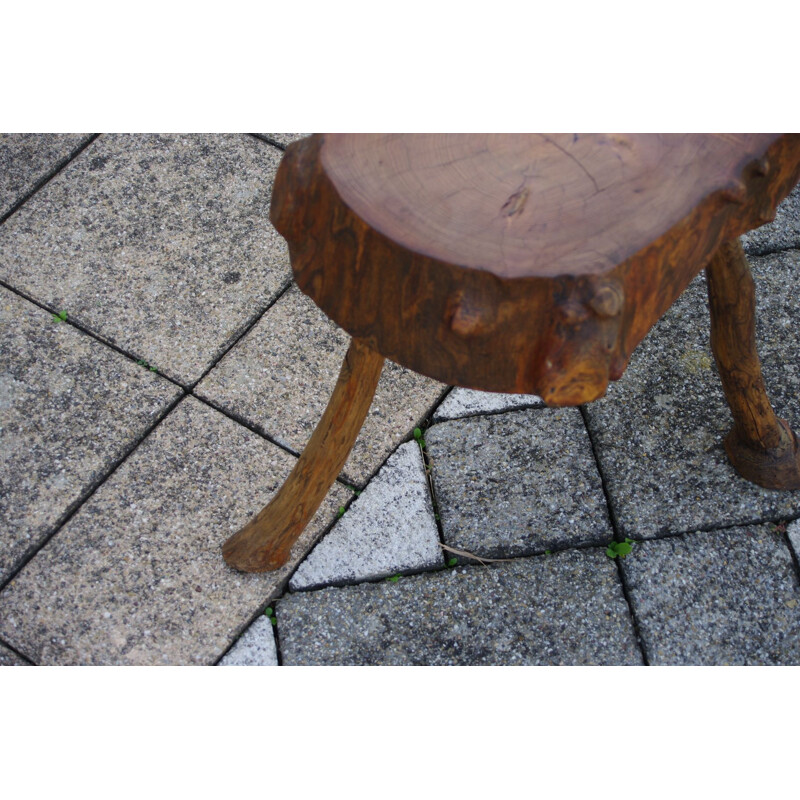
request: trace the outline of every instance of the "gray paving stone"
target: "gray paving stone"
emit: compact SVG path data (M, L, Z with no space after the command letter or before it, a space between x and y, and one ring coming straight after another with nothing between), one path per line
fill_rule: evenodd
M790 544L795 554L795 556L800 563L800 520L796 520L787 527L787 532Z
M334 583L357 582L388 576L404 571L429 569L443 566L444 562L421 452L418 443L411 441L400 446L333 528L316 546L290 580L290 589L295 590Z
M800 512L800 491L782 492L767 490L745 481L729 464L722 443L733 422L724 398L709 345L709 325L704 277L700 275L633 353L629 367L619 382L612 384L606 397L585 407L612 505L623 534L633 537L652 537L665 532L685 532L797 516ZM800 251L789 251L751 260L757 284L757 338L767 390L778 414L800 430L800 341L797 336L797 298L800 292Z
M281 151L247 135L104 135L99 138L0 227L0 276L13 287L53 308L63 309L93 332L153 365L163 373L185 383L194 382L288 282L290 273L286 244L268 222L271 186Z
M800 248L800 185L798 185L778 207L776 211L776 217L774 221L742 236L742 243L746 252L751 255L761 255L783 249L792 248Z
M483 392L459 387L455 387L447 396L434 413L433 420L435 422L475 415L501 411L522 407L543 407L544 403L539 396Z
M602 487L588 436L578 408L520 410L487 417L475 417L433 425L425 434L434 487L446 544L485 557L512 557L583 544L605 544L613 537Z
M787 665L800 663L800 585L788 550L781 535L768 524L705 533L699 532L653 541L639 542L622 564L630 598L650 664L695 665Z
M293 465L295 458L191 397L185 398L0 594L0 637L38 664L214 664L256 612L285 581L349 495L345 488L336 485L295 547L290 562L278 571L260 574L241 574L224 564L220 545L269 500Z
M299 453L303 449L322 415L333 390L351 338L333 323L314 303L293 285L196 388L197 394L247 421L283 445ZM348 482L361 487L411 430L423 420L447 388L443 385L386 360L371 408L341 475Z
M0 644L0 667L5 666L30 666L30 664L8 648Z
M248 628L234 646L219 663L219 666L278 666L278 661L273 624L267 616L261 615Z
M293 142L312 135L308 133L267 133L260 135L285 146Z
M52 314L0 287L0 584L53 530L56 524L144 434L182 390L158 375L139 366L66 323L54 321Z
M89 134L29 133L0 133L0 217L7 213L22 197L33 189L36 183L67 158L84 142L89 138Z
M401 578L397 583L384 582L292 594L280 599L276 609L284 665L414 665L641 664L641 658L615 566L600 550L588 549L482 567L465 567Z

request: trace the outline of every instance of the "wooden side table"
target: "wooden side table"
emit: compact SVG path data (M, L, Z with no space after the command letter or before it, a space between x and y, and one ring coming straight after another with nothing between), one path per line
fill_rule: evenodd
M271 220L288 242L296 282L322 310L353 337L335 389L324 414L291 474L266 508L222 546L226 562L243 571L265 571L280 567L342 468L367 414L385 357L444 383L490 391L539 394L549 405L576 405L598 399L623 372L632 351L702 268L707 272L713 350L735 425L724 442L731 462L746 479L775 490L800 488L799 440L785 421L776 417L766 395L754 338L754 284L737 236L774 218L775 208L800 179L800 134L405 134L318 134L288 146L273 189Z

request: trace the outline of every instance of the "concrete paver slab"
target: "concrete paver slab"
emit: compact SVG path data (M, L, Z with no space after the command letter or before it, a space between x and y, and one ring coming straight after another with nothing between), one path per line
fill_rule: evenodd
M139 366L65 322L56 322L51 314L4 288L0 288L0 584L53 531L55 526L125 454L180 395L182 390L163 378Z
M10 211L15 204L34 188L37 183L67 158L86 141L90 138L90 134L30 133L0 133L0 218Z
M289 665L505 665L540 664L641 664L641 657L616 568L601 550L589 549L481 567L454 568L400 579L397 583L383 582L286 595L276 607L283 663Z
M800 563L800 520L796 520L787 527L788 538L795 555L795 557Z
M800 185L798 185L778 207L776 211L776 217L774 221L742 236L743 247L749 255L761 255L779 250L791 248L800 249Z
M622 564L631 602L650 664L727 665L800 664L800 585L788 550L782 536L768 524L710 532L696 532L654 541L639 542Z
M508 410L521 407L543 407L544 403L538 396L483 392L459 387L455 387L438 407L434 413L433 420L435 422L475 415Z
M470 418L436 424L426 431L425 438L432 469L433 483L446 544L486 557L513 557L577 545L607 543L613 536L600 478L587 433L578 408L515 410L499 415Z
M8 648L0 644L0 667L5 666L30 666L30 664Z
M388 576L404 571L428 569L445 566L419 444L413 441L401 445L331 530L316 546L289 581L290 589L295 590L334 583L357 582Z
M16 289L53 308L63 309L93 332L185 384L195 381L290 280L286 243L268 223L271 183L282 153L251 136L102 135L0 227L0 277Z
M283 445L297 452L302 451L323 413L336 382L351 337L338 327L307 297L294 284L195 389L198 395L242 418ZM371 408L342 473L343 479L361 487L392 451L426 415L446 390L445 386L386 360Z
M623 378L609 387L607 397L586 406L587 416L612 506L623 534L635 538L791 517L800 513L800 491L782 492L763 489L742 479L729 463L722 443L733 422L723 394L709 345L709 324L704 276L699 276L638 347ZM800 291L800 251L789 251L751 260L757 284L757 338L767 390L778 414L800 430L800 341L797 336L796 299Z
M296 141L311 135L307 133L265 133L267 134L259 134L277 143L286 146Z
M259 608L288 576L350 494L345 488L336 485L296 545L290 563L274 573L242 574L224 564L220 545L269 500L293 465L295 458L190 396L184 399L0 594L0 637L38 664L212 664L227 648Z
M219 666L277 666L278 662L273 623L265 616L261 614L250 626L231 649L219 663Z

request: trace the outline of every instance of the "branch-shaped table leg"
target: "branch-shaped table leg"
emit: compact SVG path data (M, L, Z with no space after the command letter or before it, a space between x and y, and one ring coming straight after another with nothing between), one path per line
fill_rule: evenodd
M344 464L358 435L370 406L382 369L384 358L360 340L353 339L346 355L336 386L322 417L294 468L270 503L249 523L225 542L222 549L224 558L229 565L245 572L263 572L277 569L288 561L292 546L318 508Z
M725 440L725 449L734 467L747 480L770 489L800 489L800 451L797 437L786 421L776 416L767 397L755 341L755 288L749 265L738 240L731 240L721 245L706 268L711 324L711 345L718 367L724 392L734 418L734 426Z

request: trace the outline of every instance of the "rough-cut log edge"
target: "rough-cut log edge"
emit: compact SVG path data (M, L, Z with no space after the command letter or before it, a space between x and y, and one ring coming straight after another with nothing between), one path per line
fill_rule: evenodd
M601 276L502 279L486 272L449 264L406 250L375 231L345 205L322 167L320 153L325 135L318 134L288 146L273 188L271 219L289 245L296 283L325 313L353 336L361 339L395 362L445 383L491 391L538 394L551 405L576 405L604 395L609 379L619 379L634 348L704 266L722 241L731 239L774 218L775 208L800 179L800 134L784 134L769 147L764 157L749 163L737 180L706 197L694 210L647 247ZM618 313L606 316L602 295L617 297ZM346 269L330 269L332 265L352 265Z

